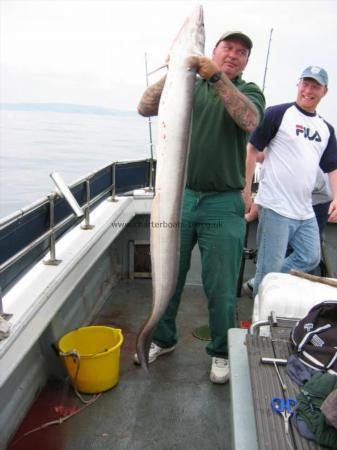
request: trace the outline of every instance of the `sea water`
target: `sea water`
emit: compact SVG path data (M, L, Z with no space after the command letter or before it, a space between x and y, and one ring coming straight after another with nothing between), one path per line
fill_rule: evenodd
M103 115L32 111L22 111L0 110L0 219L42 198L56 189L49 175L54 171L58 172L67 184L71 184L79 178L114 161L127 160L135 160L150 157L149 120L134 113L123 112L112 115ZM155 122L152 120L152 132L155 140Z

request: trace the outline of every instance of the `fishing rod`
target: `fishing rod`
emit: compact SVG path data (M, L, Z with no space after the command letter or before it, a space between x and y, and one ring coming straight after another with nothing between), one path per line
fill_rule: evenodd
M151 117L148 117L149 132L150 152L150 172L149 187L152 191L153 190L154 176L154 168L153 149L152 128L152 124ZM147 55L146 51L144 55L145 59L145 64L146 84L147 89L149 85L149 83L148 79L149 75L147 61Z
M266 91L265 90L267 72L269 59L271 45L273 29L272 27L270 30L268 47L267 52L265 65L264 69L264 73L262 87L262 92ZM255 186L256 191L257 187L260 180L261 163L257 163L255 169L253 182Z
M237 287L237 297L241 296L241 292L243 281L243 277L245 265L245 259L254 259L256 256L256 250L247 248L248 242L249 228L249 221L246 224L246 231L244 241L244 256L242 259L240 269L238 282ZM257 162L255 167L252 185L253 198L252 196L253 201L258 189L258 187L260 180L261 167L261 163ZM264 72L262 88L262 92L264 92L269 58L273 28L271 28L270 33L265 65Z
M271 28L270 32L268 48L267 53L265 66L264 73L262 88L263 93L265 89L265 84L267 72L268 63L270 51L271 43L272 38L273 28Z

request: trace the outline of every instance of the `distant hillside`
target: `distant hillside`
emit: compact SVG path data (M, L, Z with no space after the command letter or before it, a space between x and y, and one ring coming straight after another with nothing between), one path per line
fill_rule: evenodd
M130 111L111 109L103 107L98 106L86 105L70 104L62 103L0 103L0 109L6 110L27 111L45 111L65 113L89 114L102 115L133 115L138 114L134 111Z

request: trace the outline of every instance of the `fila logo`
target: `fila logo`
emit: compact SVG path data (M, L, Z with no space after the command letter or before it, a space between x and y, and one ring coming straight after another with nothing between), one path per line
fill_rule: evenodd
M311 136L310 133L310 128L307 128L302 125L296 125L296 135L298 136L301 134L303 134L303 136L311 141L321 142L321 138L317 130Z

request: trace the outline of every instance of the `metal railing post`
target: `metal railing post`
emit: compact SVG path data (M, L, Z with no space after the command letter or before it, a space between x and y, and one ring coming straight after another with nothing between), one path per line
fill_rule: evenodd
M111 172L112 177L111 194L111 195L107 200L111 202L118 202L118 200L116 197L116 164L115 162L111 165L111 169L112 173Z
M2 295L2 289L0 285L0 317L5 320L9 320L13 315L14 314L5 313L3 308Z
M154 161L152 157L150 160L150 167L149 184L149 189L150 191L154 191Z
M49 206L50 232L49 241L50 255L50 259L48 260L44 260L43 263L47 265L56 265L60 264L61 260L57 260L56 257L56 248L55 227L54 202L56 197L56 193L52 193L48 195L49 202Z
M90 222L90 202L91 198L90 187L90 177L91 179L90 175L86 180L86 206L84 212L84 223L85 224L81 225L81 229L86 230L90 230L94 228L94 225L91 225Z
M2 289L0 285L0 315L1 317L4 313L2 298Z

